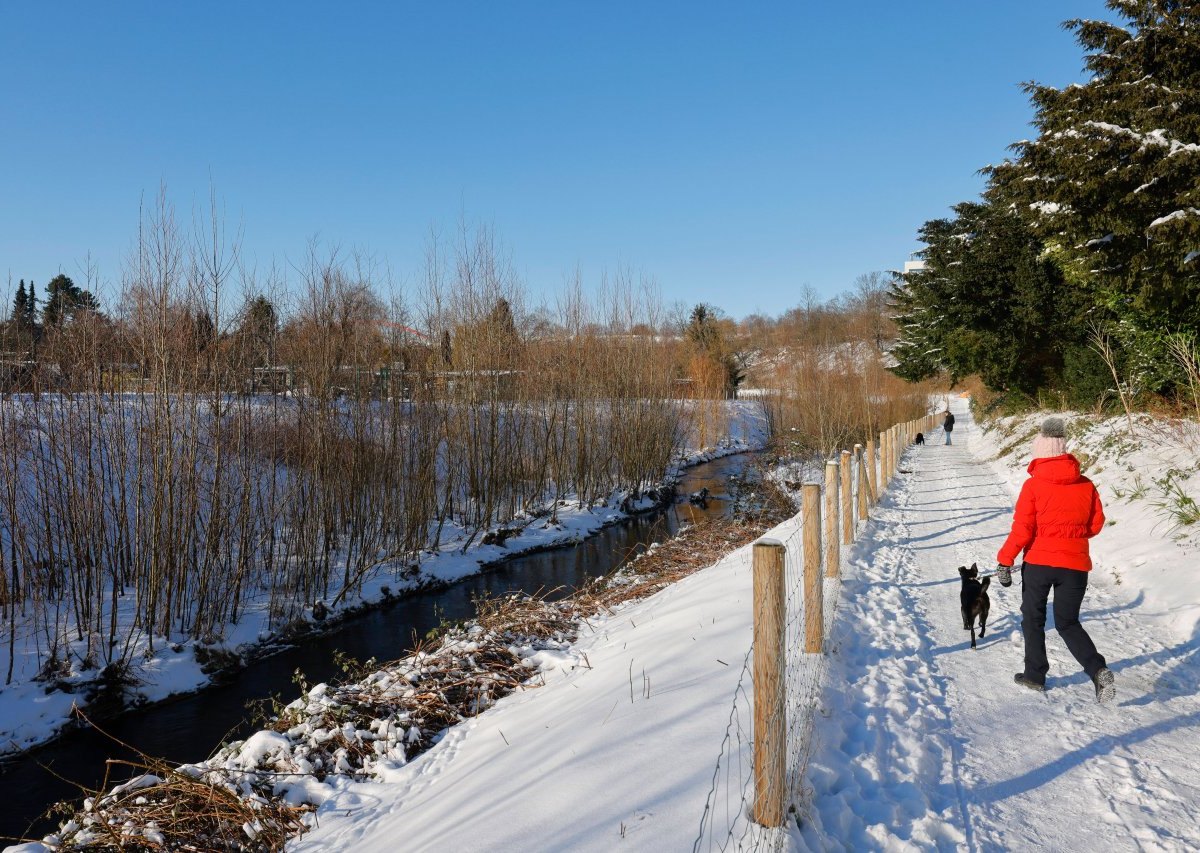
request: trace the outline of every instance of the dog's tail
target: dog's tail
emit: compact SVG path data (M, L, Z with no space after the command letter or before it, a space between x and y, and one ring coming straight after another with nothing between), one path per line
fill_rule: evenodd
M989 576L983 578L981 585L981 593L986 592L989 586L992 578Z

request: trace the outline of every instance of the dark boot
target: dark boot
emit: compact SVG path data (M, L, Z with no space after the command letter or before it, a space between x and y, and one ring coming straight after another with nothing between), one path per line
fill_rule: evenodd
M1016 673L1014 677L1014 682L1019 685L1038 692L1044 692L1045 688L1044 683L1036 681L1026 675L1027 674L1023 673Z
M1106 666L1097 672L1093 679L1096 692L1097 701L1101 703L1106 703L1112 701L1115 697L1115 679L1113 673Z

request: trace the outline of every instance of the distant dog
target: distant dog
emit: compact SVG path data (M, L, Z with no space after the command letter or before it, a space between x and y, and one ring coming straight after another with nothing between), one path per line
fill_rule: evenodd
M922 433L918 432L915 437L915 445L925 445L925 439Z
M962 567L958 569L963 581L960 597L964 629L971 631L971 648L976 649L975 621L979 621L979 638L984 638L986 623L990 607L990 602L987 593L991 578L986 576L981 583L978 579L978 571L977 564L973 563L970 568Z

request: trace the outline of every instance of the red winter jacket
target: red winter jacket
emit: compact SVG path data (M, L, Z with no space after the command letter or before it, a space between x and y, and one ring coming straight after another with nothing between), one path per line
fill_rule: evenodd
M1101 532L1105 520L1099 496L1094 484L1080 473L1079 463L1071 454L1033 459L1028 468L1029 478L1024 484L1017 502L1011 532L998 555L998 563L1011 567L1023 549L1025 562L1048 566L1086 571L1092 569L1087 540Z

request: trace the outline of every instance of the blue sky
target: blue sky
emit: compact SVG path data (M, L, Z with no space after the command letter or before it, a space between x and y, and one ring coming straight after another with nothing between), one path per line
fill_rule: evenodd
M297 260L311 238L371 253L401 281L418 281L429 229L452 232L460 220L494 227L532 294L552 294L578 267L587 283L621 267L655 278L666 301L710 301L734 316L780 312L798 303L806 284L826 298L848 288L859 273L902 265L921 223L981 190L978 168L1002 158L1009 143L1030 134L1022 79L1062 85L1081 79L1080 50L1058 25L1064 18L1104 16L1103 3L934 0L846 4L661 2L187 3L28 3L0 0L0 276L45 281L60 270L76 278L89 251L103 281L114 287L136 232L139 201L153 199L162 183L185 221L215 185L230 225L244 229L243 253L261 268Z

